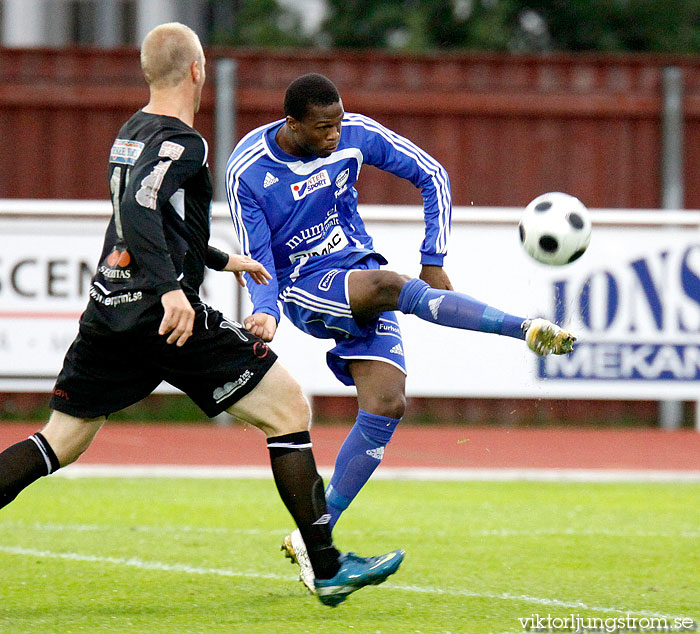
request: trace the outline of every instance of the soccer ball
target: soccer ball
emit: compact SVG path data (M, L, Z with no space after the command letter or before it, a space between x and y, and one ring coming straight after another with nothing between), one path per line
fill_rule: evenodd
M590 242L592 224L589 211L578 198L561 192L551 192L540 195L529 203L522 214L519 224L520 240L525 251L535 260L548 265L560 266L575 261L584 253Z

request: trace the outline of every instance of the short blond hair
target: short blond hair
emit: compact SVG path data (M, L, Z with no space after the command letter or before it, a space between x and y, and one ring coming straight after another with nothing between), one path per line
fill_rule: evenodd
M199 38L193 30L184 24L174 22L159 25L149 32L142 43L140 56L142 70L148 84L156 88L176 86L185 79L192 63L198 61L203 70L204 62L204 54Z

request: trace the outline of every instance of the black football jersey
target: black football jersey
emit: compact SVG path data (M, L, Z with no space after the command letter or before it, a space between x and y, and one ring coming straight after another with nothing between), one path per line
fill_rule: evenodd
M161 294L181 288L192 302L199 301L198 294L206 266L222 270L229 256L209 246L212 189L207 163L207 145L199 133L178 118L139 111L129 119L121 129L111 148L109 160L109 183L113 212L106 233L100 261L90 287L90 300L83 319L89 323L104 326L113 331L126 331L140 324L146 325L162 317Z

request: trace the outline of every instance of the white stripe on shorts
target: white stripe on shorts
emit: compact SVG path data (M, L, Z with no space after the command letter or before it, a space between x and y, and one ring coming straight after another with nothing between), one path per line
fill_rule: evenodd
M297 294L295 291L285 292L282 298L285 303L293 303L297 305L320 313L327 314L339 317L343 317L352 318L352 313L350 309L338 308L324 305L323 303L313 301L313 296L306 297L302 294Z
M310 301L333 308L339 309L350 310L350 306L348 302L338 302L314 295L304 289L296 287L289 287L284 291L283 296L290 294L295 294L307 297Z

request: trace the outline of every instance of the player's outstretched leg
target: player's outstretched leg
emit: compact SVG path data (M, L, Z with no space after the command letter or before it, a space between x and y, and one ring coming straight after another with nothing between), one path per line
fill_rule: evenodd
M412 314L430 322L451 327L503 335L525 340L532 350L543 357L549 354L567 354L572 352L575 337L555 324L543 319L530 320L506 313L464 294L453 291L434 289L420 279L411 279L402 286L397 303L397 309L406 314Z
M54 411L45 427L28 439L15 444L0 453L0 508L4 507L17 497L20 492L41 477L49 475L58 469L76 460L87 448L105 419L86 420L75 418L66 414Z

